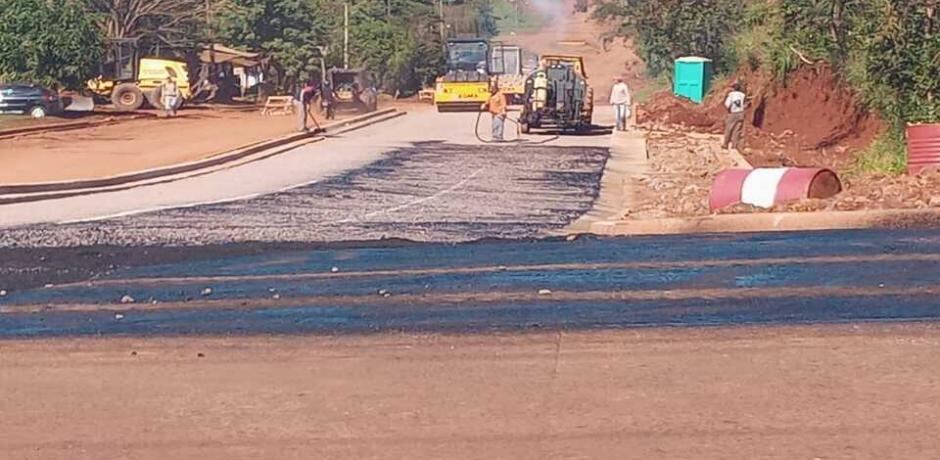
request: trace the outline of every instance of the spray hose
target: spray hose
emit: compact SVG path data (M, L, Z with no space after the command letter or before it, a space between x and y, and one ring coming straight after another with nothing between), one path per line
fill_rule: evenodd
M477 115L474 129L474 133L477 140L483 143L492 144L504 143L535 144L533 145L544 144L559 139L559 135L555 135L544 140L536 142L521 137L521 125L519 121L506 116L505 119L516 125L516 134L517 138L512 140L500 140L484 139L479 132L480 123L484 112L482 110L477 112Z

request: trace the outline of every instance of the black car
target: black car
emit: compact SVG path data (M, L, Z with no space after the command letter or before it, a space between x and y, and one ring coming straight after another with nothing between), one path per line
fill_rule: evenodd
M49 114L54 114L62 111L62 103L57 92L38 86L26 84L0 84L0 113L14 113L27 114L35 118L42 118Z

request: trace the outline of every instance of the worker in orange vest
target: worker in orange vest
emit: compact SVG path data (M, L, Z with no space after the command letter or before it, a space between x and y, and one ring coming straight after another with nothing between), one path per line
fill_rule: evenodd
M491 115L492 119L492 140L497 141L504 141L503 137L505 121L507 117L507 107L506 96L499 87L497 83L491 84L491 97L481 108L488 111Z

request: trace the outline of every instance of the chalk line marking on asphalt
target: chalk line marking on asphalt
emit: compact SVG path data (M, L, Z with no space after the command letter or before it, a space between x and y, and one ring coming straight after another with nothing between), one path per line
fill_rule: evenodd
M252 199L262 196L286 192L298 188L315 184L324 180L326 180L322 178L291 185L270 191L259 192L233 197L189 203L164 205L144 208L140 208L92 217L85 217L74 219L55 220L55 224L64 225L95 222L105 220L173 209L186 209L204 205L212 205L229 203ZM112 193L124 192L128 190L137 190L164 185L171 182L164 182L134 187L122 190L116 190ZM395 147L391 150L404 147L405 143L391 143L387 147ZM235 169L247 166L247 162L228 169ZM341 131L333 136L340 137L348 131ZM407 112L398 112L402 114L391 119L399 118ZM212 171L205 175L215 174L221 171ZM181 179L180 181L194 178L199 176Z
M317 179L310 181L292 185L271 191L259 192L240 196L200 202L168 205L137 209L100 216L70 220L66 220L55 222L61 225L87 223L161 211L175 209L186 209L201 206L222 204L253 199L258 197L286 192L295 189L315 184L324 179Z
M434 200L448 193L458 190L471 181L483 171L486 167L481 167L467 177L452 186L437 192L432 195L399 205L368 213L358 217L353 217L331 222L326 222L325 225L340 224L355 222L360 222L365 219L383 214L387 214L418 205Z
M253 199L267 195L272 195L315 184L324 179L317 179L311 181L295 184L271 191L261 192L215 200L181 204L175 204L129 210L95 217L64 220L55 222L61 225L88 223L136 215L175 209L187 209L200 206L222 204ZM387 209L377 211L355 218L349 218L332 222L328 222L325 224L339 224L357 221L385 213L393 212L436 199L445 194L457 190L480 174L485 168L481 167L469 176L453 186L427 197Z

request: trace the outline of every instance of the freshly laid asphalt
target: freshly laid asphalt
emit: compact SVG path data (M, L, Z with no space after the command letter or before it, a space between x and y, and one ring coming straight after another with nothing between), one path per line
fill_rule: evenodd
M940 267L940 232L908 229L793 233L616 238L583 237L576 240L488 241L456 244L372 243L365 245L268 247L229 245L222 248L123 248L119 259L131 262L103 265L100 254L114 249L83 248L81 256L68 249L46 249L40 259L23 259L29 250L6 249L0 283L12 281L18 272L36 273L23 290L11 285L0 301L0 338L88 335L315 334L390 332L480 332L506 330L581 329L665 326L710 326L937 320L940 316L936 273ZM53 285L39 284L52 266L68 266L76 275ZM125 296L133 297L134 303L120 303Z

